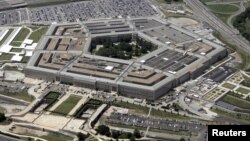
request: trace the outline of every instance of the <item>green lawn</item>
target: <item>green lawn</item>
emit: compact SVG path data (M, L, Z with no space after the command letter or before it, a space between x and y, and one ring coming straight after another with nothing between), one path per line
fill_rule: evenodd
M250 109L250 102L247 101L236 97L229 95L227 95L223 97L222 100L223 102L231 104L236 106L240 108L249 109Z
M246 32L250 34L250 19L246 19L245 28L246 26Z
M10 66L6 66L2 69L8 71L19 71L17 67L15 65L14 67Z
M250 91L250 90L249 90L245 88L240 87L235 91L237 91L243 94L248 94Z
M29 26L29 29L30 27L33 31L39 29L41 27L39 26Z
M49 133L49 134L45 136L42 136L40 137L49 141L72 141L73 139L74 138L65 135L52 133Z
M60 95L60 93L51 91L52 92L50 92L44 97L47 99L57 99Z
M227 23L228 18L232 15L230 14L224 14L214 13L215 15L225 23Z
M22 28L13 40L10 44L10 45L15 46L20 46L24 40L25 40L29 33L30 32L29 29L25 28Z
M34 40L32 41L36 43L41 39L42 35L44 35L46 32L48 28L49 27L41 27L39 30L32 32L29 38L30 39Z
M168 112L160 111L162 110L151 109L151 113L150 116L163 118L172 119L176 119L189 120L190 118L189 117L176 114Z
M24 49L21 48L12 48L10 52L20 52Z
M4 43L9 36L14 30L15 29L9 29L9 30L2 40L0 42L0 46Z
M244 5L246 8L250 7L250 1L249 1L244 4Z
M218 4L214 5L208 5L206 6L214 12L217 13L233 13L237 11L238 11L239 8L235 6L226 4Z
M11 54L4 54L0 55L0 61L8 60L12 60L10 59L15 55Z
M117 101L113 103L115 106L127 108L132 111L134 111L131 113L143 115L147 115L149 112L149 108L142 106L138 105L125 102ZM159 110L151 109L151 116L156 117L164 118L177 119L186 119L188 120L189 118L185 116L183 116L176 114L168 112L161 111Z
M29 102L32 102L34 99L34 97L28 94L27 91L23 91L16 93L12 93L5 91L1 92L0 93L2 95L3 95L11 97L22 100Z
M228 83L224 83L222 86L229 89L233 90L236 86L232 84Z
M76 105L80 100L82 98L75 96L71 96L67 99L56 108L53 112L64 115L67 115Z
M22 61L21 59L21 63L28 63L28 62L30 58L29 56L23 56Z
M233 118L241 120L247 122L245 121L249 122L250 120L250 116L249 115L245 115L241 114L243 115L238 114L230 113L227 112L216 108L212 108L211 110L216 113L220 115L223 115L224 116Z

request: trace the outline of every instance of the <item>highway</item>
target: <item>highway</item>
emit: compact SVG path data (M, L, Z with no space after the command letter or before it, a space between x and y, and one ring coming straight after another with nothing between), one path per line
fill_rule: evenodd
M184 0L184 1L193 11L193 12L201 21L205 22L217 31L230 43L247 52L250 52L250 45L248 41L239 34L238 30L235 29L228 26L224 23L211 12L210 11L203 3L198 0Z

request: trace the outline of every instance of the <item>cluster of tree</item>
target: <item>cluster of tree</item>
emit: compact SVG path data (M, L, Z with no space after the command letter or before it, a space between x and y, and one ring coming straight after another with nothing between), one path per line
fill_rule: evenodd
M113 38L109 36L108 36L93 38L91 42L91 51L92 53L93 49L95 49L97 45L103 45L104 47L108 47L114 43L115 42L125 42L129 43L132 42L132 35L121 35L116 38L111 39Z
M121 35L123 36L119 36L115 39L110 39L113 37L100 37L92 40L91 47L91 51L92 53L94 48L95 49L97 45L103 45L103 47L96 51L95 54L98 55L108 57L123 59L127 59L126 60L130 59L134 56L139 57L137 56L141 56L141 54L145 54L156 49L157 47L150 42L138 37L136 37L136 45L132 44L130 44L132 41L132 36L130 35Z
M123 59L131 59L134 53L133 49L134 47L134 45L130 45L129 43L123 42L119 42L121 43L117 45L113 44L112 44L108 46L104 46L104 47L99 49L96 53L96 55L98 55L108 57Z
M142 137L140 131L137 129L135 129L133 133L134 134L127 132L129 133L125 132L117 131L112 131L112 137L115 139L130 139L130 141L134 141L134 140Z
M246 38L246 39L250 41L250 29L247 27L250 27L246 24L249 24L248 20L250 20L250 8L248 8L245 10L246 11L242 13L236 17L233 23L233 26L238 29L242 36Z
M118 131L113 131L111 132L109 127L104 125L100 125L96 130L99 134L114 138L115 139L131 139L129 140L134 141L137 137L137 139L142 137L140 131L137 129L135 129L133 133L130 133Z
M6 120L5 114L4 113L0 113L0 122L2 122Z
M158 48L157 47L157 46L153 44L152 43L145 40L139 37L137 37L136 40L137 45L140 46L140 52L143 54L147 53L148 51L152 51Z

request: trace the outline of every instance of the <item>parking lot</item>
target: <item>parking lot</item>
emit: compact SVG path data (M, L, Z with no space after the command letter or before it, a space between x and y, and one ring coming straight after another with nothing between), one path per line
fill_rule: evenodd
M112 113L110 117L108 118L108 122L116 124L120 124L131 125L136 126L143 127L147 128L148 126L152 128L164 130L175 131L185 131L197 133L198 132L205 127L205 126L198 123L180 122L168 120L158 119L146 117L144 117L132 115L117 113Z
M124 18L131 17L129 18L138 17L143 17L152 16L157 14L156 10L152 8L150 4L145 0L139 0L141 1L135 0L93 0L91 1L72 2L70 3L57 5L41 7L31 8L26 8L11 10L0 12L0 19L1 17L0 23L1 25L6 24L15 24L29 21L34 23L41 22L76 22L77 20L84 21L92 19L103 18Z

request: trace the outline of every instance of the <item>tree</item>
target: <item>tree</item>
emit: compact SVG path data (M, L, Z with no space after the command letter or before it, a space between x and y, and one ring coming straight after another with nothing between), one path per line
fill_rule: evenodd
M102 125L98 126L98 128L96 130L99 134L107 136L110 136L111 135L110 130L110 128L109 127L104 125Z
M114 139L118 139L119 135L119 132L117 131L112 131L112 136Z
M5 114L4 113L0 113L0 122L2 122L6 120Z
M137 138L141 138L141 135L139 130L137 129L135 129L133 134L135 134L133 135Z
M135 137L133 136L132 135L129 139L131 140L129 141L135 141Z
M78 140L81 141L85 141L85 140L88 136L83 134L83 132L82 134L81 132L77 134Z
M181 138L180 141L185 141L185 139L183 138Z

